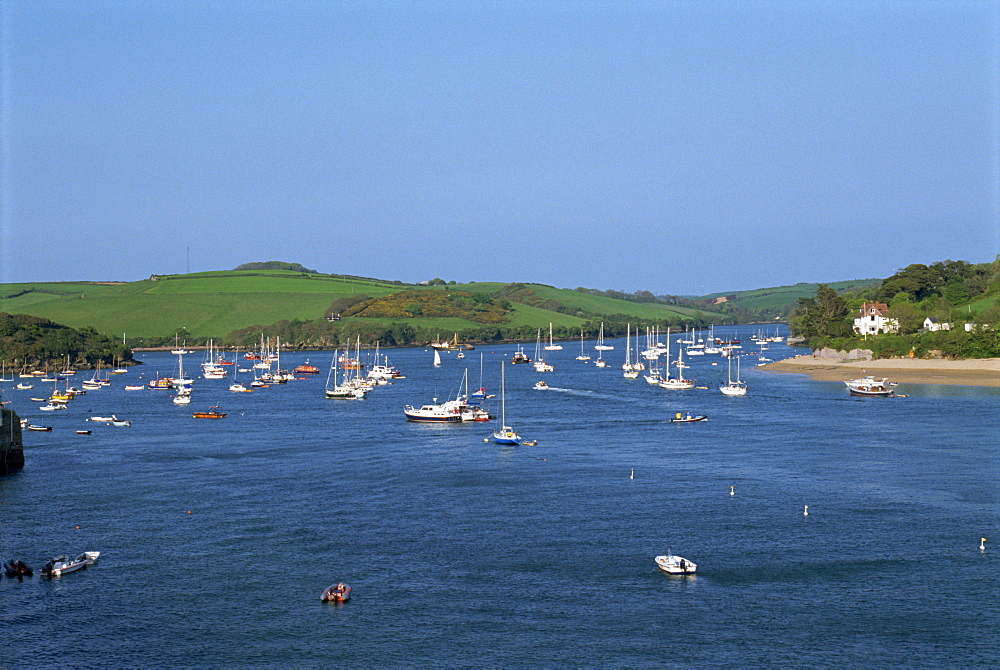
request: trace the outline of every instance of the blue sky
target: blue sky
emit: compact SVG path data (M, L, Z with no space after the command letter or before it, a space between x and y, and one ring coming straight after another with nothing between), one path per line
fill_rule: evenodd
M138 280L151 274L226 269L248 261L285 260L326 272L404 280L529 281L560 286L696 294L806 282L887 276L905 265L943 260L992 261L1000 248L1000 10L994 2L721 2L533 1L464 2L62 2L4 0L2 17L2 145L0 281Z

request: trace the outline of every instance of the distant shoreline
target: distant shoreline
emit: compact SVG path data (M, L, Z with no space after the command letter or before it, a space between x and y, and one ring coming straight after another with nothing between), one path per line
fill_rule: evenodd
M840 361L816 357L806 354L759 366L755 369L776 373L796 373L808 375L811 379L821 381L841 381L869 375L879 378L885 377L891 382L903 383L1000 387L1000 358L951 360L937 359L888 359Z

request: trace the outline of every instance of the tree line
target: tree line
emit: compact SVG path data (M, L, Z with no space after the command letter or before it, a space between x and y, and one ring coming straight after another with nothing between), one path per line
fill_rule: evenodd
M789 319L789 329L794 336L804 339L812 348L831 347L842 351L858 347L872 349L877 356L926 355L933 353L962 358L1000 357L1000 255L993 263L975 264L950 260L929 264L912 264L898 271L878 286L840 294L825 285L820 285L814 297L800 299ZM879 302L886 305L885 316L896 320L898 331L861 339L853 333L853 320L863 303ZM951 326L950 330L926 331L923 325L928 317Z

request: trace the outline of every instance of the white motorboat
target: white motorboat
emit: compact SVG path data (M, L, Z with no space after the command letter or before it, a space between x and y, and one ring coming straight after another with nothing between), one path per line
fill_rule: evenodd
M456 412L454 407L450 406L448 402L438 404L435 398L433 403L426 404L418 408L406 404L403 409L405 415L408 421L421 422L444 423L462 422L462 416L460 412Z
M877 380L872 376L865 376L865 377L844 382L849 390L850 395L866 397L891 397L895 395L886 378Z
M62 555L49 560L41 569L41 574L45 576L55 577L82 569L91 565L98 559L100 552L85 552L73 559L69 559L67 555Z
M695 563L681 557L673 555L668 549L668 554L655 557L655 561L659 569L669 574L684 575L695 574L697 567Z

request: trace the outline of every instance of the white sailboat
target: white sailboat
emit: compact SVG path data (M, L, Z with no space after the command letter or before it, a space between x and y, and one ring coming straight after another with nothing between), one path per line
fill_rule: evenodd
M438 349L434 349L434 353L433 364L434 367L440 367L441 363L441 358Z
M720 387L720 391L725 395L732 396L744 396L747 392L747 385L740 380L739 363L740 356L735 356L737 363L737 378L735 383L732 378L732 362L733 356L729 356L727 360L728 365L727 384Z
M550 351L558 350L562 350L562 346L554 343L553 338L553 325L550 321L549 336L549 344L544 347L545 350Z
M665 366L666 378L658 384L662 388L673 390L688 390L694 388L694 382L683 378L683 348L679 346L678 373L678 377L675 379L669 377L670 342L668 329L666 360L665 358Z
M494 440L497 444L516 445L520 444L522 439L520 435L511 427L507 425L505 415L505 369L501 362L501 427L494 431L493 436Z
M576 356L576 360L583 361L588 361L592 358L584 352L584 333L581 327L580 344L580 355Z
M334 351L333 357L326 382L325 391L326 398L341 399L359 399L364 398L365 394L364 390L360 388L338 384L337 377L337 368L339 351ZM333 379L333 386L330 385L331 375Z
M604 323L602 321L599 334L598 343L594 348L595 350L600 351L606 351L613 350L615 346L606 345L604 339Z
M536 340L535 361L534 359L533 366L537 372L552 372L555 368L550 364L545 362L540 343L540 330L539 328Z
M623 376L628 379L634 379L638 377L638 370L632 362L631 357L631 347L630 324L627 324L626 349L625 363L621 366L624 371Z

